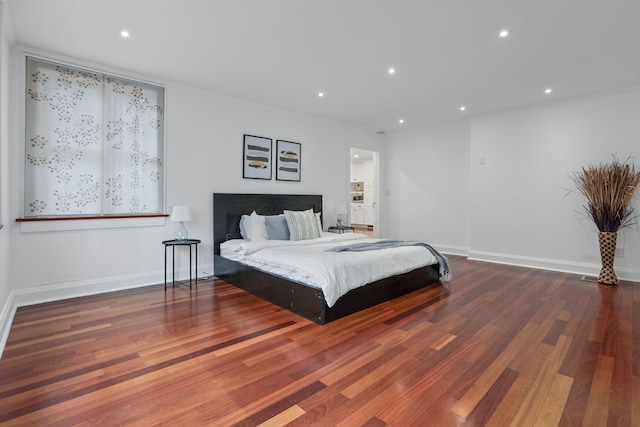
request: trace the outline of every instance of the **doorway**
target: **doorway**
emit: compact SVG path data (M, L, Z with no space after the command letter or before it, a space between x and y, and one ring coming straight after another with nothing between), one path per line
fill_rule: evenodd
M351 226L354 227L354 231L374 237L377 235L378 213L378 187L377 183L378 179L378 153L370 150L355 148L351 148L350 151L350 212Z

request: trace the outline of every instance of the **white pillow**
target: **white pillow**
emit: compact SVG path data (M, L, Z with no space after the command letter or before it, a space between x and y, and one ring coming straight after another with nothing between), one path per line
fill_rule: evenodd
M319 212L317 213L315 213L315 214L320 235L322 234L323 230L321 220L321 213Z
M251 240L251 220L249 215L242 215L240 221L239 227L241 236L246 240Z
M266 226L265 216L258 215L254 210L250 216L251 241L255 242L268 240L268 234Z
M311 239L320 237L320 233L318 225L318 220L312 209L305 211L289 211L285 210L284 213L290 233L290 240L295 240L293 241Z

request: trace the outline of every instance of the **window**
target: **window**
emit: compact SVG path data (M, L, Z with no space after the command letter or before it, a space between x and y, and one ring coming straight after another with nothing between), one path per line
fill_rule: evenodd
M164 88L153 85L28 57L25 71L27 76L26 93L25 137L26 147L24 217L57 216L129 215L161 213L163 209L163 176Z

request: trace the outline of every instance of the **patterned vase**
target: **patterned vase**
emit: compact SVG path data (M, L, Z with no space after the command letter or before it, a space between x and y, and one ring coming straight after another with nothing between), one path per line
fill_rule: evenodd
M599 232L599 240L601 259L602 264L600 273L598 279L599 284L600 283L616 285L618 281L615 272L613 268L617 236L617 232Z

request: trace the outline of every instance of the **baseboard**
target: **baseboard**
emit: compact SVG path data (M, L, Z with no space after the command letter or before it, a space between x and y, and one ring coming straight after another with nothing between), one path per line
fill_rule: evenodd
M594 276L598 276L600 269L600 264L581 263L542 258L528 257L513 255L476 251L469 251L468 259L473 260L489 262L555 271L581 275ZM640 270L628 268L621 268L614 266L617 275L620 280L636 282L640 282Z
M17 308L13 301L13 296L11 292L0 312L0 359L1 359L9 334L15 313Z
M433 244L432 246L442 253L446 255L452 255L463 256L468 257L470 251L468 247L451 246L438 244Z
M48 302L123 290L155 285L164 283L164 270L152 272L117 276L83 281L65 282L11 291L5 305L0 313L0 359L4 350L16 311L20 307ZM198 265L198 278L212 276L213 264ZM176 271L176 281L189 280L189 271L188 267ZM166 279L171 283L171 272Z

